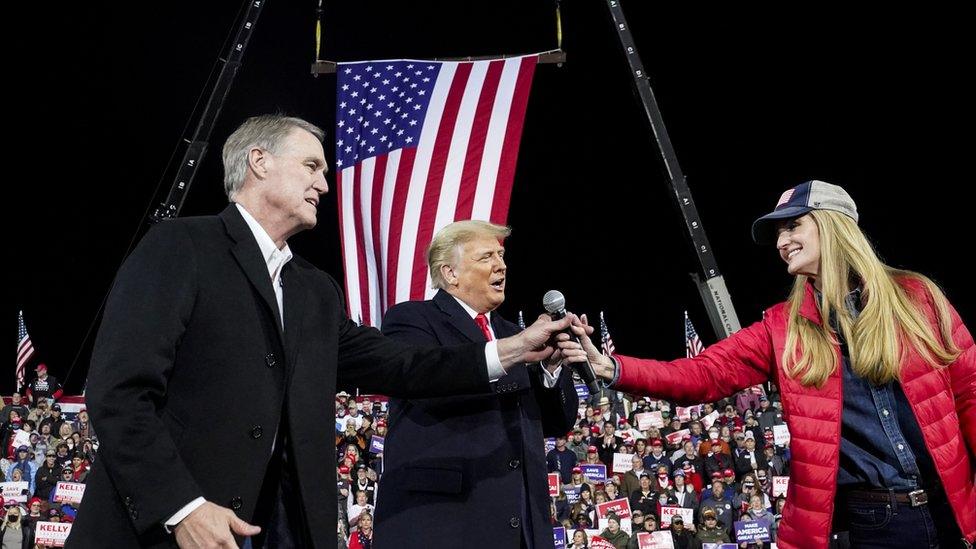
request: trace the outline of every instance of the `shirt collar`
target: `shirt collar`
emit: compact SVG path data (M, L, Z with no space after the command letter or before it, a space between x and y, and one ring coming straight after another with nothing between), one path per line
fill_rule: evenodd
M464 309L473 320L479 313L469 306L463 301L455 296L451 295ZM491 323L491 311L484 313L488 320L489 324Z
M269 273L273 273L278 267L283 265L292 259L293 255L287 242L285 244L283 248L279 250L270 236L255 218L240 203L235 203L235 205L248 225L256 240L263 258L269 269Z

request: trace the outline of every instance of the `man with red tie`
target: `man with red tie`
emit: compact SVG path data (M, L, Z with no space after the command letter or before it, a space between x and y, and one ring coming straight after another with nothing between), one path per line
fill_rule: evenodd
M569 368L562 368L557 356L546 363L513 369L493 383L492 390L479 395L416 400L391 399L389 430L384 447L385 471L377 495L374 547L423 548L438 546L445 540L475 540L478 545L498 547L552 547L546 462L542 437L563 436L574 425L578 404ZM518 326L500 317L495 311L505 300L506 272L504 240L510 233L510 228L475 220L454 222L437 232L427 251L432 286L439 289L432 300L400 303L386 312L381 331L393 339L425 346L451 345L504 338L519 332Z

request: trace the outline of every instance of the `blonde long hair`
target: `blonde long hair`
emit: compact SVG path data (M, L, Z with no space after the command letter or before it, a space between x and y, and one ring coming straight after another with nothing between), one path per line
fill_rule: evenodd
M806 293L807 276L797 276L788 300L788 326L783 358L784 370L790 378L798 378L802 385L822 387L837 366L836 346L840 341L829 320L835 318L848 349L851 366L854 373L877 385L899 379L901 361L907 350L905 343L936 369L949 364L959 356L960 350L953 340L948 301L936 284L922 274L890 267L881 262L870 243L854 221L841 213L825 210L815 210L810 212L819 229L820 251L819 275L822 298L819 304L822 321L819 325L798 314ZM915 279L923 284L936 310L939 334L935 334L924 312L924 304L914 302L899 283L898 279ZM845 307L845 298L859 283L862 287L863 309L855 321Z

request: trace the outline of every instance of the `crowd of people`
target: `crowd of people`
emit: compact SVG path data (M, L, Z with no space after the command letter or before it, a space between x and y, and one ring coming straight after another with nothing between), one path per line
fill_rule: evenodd
M765 521L774 542L786 495L773 492L774 478L789 476L790 454L788 442L775 443L774 426L785 425L775 386L770 391L757 387L740 392L733 398L688 408L687 417L679 418L674 404L607 390L582 401L575 427L564 436L546 442L548 471L559 475L558 495L551 498L551 526L565 528L567 547L587 547L596 535L621 549L638 547L638 533L669 530L676 548L697 548L703 543L735 542L734 522L750 520ZM354 397L342 391L336 398L337 489L340 513L338 531L350 548L369 547L372 541L373 508L382 491L383 458L382 441L387 431L386 403L375 396ZM598 504L621 499L629 501L630 521L620 519L613 513L601 517ZM686 523L680 515L671 518L670 525L662 526L661 508L668 506L690 509L693 521ZM638 414L659 411L665 426L640 429ZM605 481L584 476L585 465L605 465ZM628 471L620 471L620 457L614 454L631 454ZM743 547L762 547L763 542L743 543Z
M0 459L0 483L26 483L26 488L19 488L19 484L4 484L4 493L0 498L2 518L0 529L0 546L23 548L45 547L35 543L35 529L38 522L73 522L77 511L77 504L65 501L65 497L58 495L58 482L85 484L91 465L95 459L98 442L84 407L75 413L64 413L58 401L63 392L56 379L48 375L46 365L40 363L35 370L37 376L26 387L24 393L16 392L3 400L4 405L0 413L0 439L3 445L3 453Z

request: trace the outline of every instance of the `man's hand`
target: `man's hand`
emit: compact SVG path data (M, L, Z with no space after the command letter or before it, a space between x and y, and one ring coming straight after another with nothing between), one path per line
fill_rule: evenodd
M217 505L210 502L206 502L192 512L175 527L174 532L177 543L182 549L193 548L237 548L233 534L244 536L254 536L261 532L261 528L247 523L238 517L229 509Z
M503 367L507 372L514 364L520 363L541 362L552 356L555 350L554 335L569 327L576 315L568 316L558 321L551 320L549 316L543 314L531 325L517 335L498 340L497 347L498 356Z

